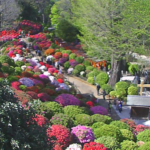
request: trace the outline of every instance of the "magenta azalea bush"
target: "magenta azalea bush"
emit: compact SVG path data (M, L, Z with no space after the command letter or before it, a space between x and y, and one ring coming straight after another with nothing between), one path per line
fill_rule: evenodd
M36 79L30 78L33 82L35 86L36 85L44 85L42 81Z
M73 136L73 137L76 142L85 143L89 142L94 141L95 137L94 136L94 132L93 134L92 128L84 126L79 125L75 127L73 127L71 132Z
M65 58L60 58L59 60L59 64L61 65L65 65L64 64L67 60L67 58L63 57Z
M26 77L24 77L20 79L19 78L19 82L28 87L34 86L34 82L30 79Z
M77 98L70 94L63 94L59 95L59 96L55 98L55 101L59 103L59 104L63 106L72 105L76 105L80 106L80 102Z
M93 106L95 107L91 107L90 109L93 113L94 114L108 115L107 109L101 106Z
M50 96L46 93L40 93L39 92L38 97L42 102L45 102L51 100Z

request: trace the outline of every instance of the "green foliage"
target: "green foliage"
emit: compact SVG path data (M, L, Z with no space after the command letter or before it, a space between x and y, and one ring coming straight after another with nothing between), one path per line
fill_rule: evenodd
M138 141L149 142L150 140L150 136L149 136L150 134L150 130L145 130L141 132L137 135L137 139Z
M102 72L96 69L95 69L92 71L88 74L87 73L87 77L94 77L95 75L95 77L101 73Z
M128 87L129 89L130 84L124 81L120 81L116 83L115 86L115 90L119 89L123 89L127 91Z
M107 83L109 78L108 74L104 72L100 73L100 74L96 76L96 83L97 83L101 86Z
M111 125L103 125L103 126L94 130L95 139L96 138L98 138L104 136L108 136L113 137L117 139L117 141L122 141L122 136L120 131L118 127Z
M70 67L69 61L66 61L64 64L64 68L67 69Z
M61 105L55 102L45 102L40 105L40 110L45 112L45 116L49 119L52 119L50 118L56 114L61 113L63 113L63 109Z
M71 53L69 56L69 59L75 59L77 57L75 53Z
M9 67L7 66L2 66L1 69L3 73L9 73Z
M0 58L0 62L3 63L7 63L11 66L15 66L14 60L5 55L1 55Z
M51 118L50 122L55 125L58 124L60 124L68 128L70 128L74 126L74 122L68 115L60 113L61 114L56 114Z
M150 150L150 142L147 142L145 143L141 146L137 149L139 150Z
M62 50L62 52L61 50L62 54L67 53L69 55L73 52L70 50Z
M88 66L87 65L86 70L93 71L94 69L94 67L92 66Z
M85 67L91 66L91 62L88 60L84 60L83 63Z
M84 114L79 114L75 116L75 120L76 120L78 124L82 125L89 126L93 124L93 120L90 115Z
M79 75L80 72L76 69L75 68L72 72L72 74L76 76Z
M131 85L128 89L128 95L138 95L138 87L132 86Z
M26 91L27 86L23 85L21 85L19 86L20 90L25 91Z
M16 66L20 67L24 65L25 63L22 61L17 61L15 62Z
M92 128L94 130L101 127L102 126L106 124L102 122L95 122L97 123L93 123Z
M121 144L121 150L137 150L138 148L138 147L136 143L132 141L124 140Z
M27 67L31 65L30 63L25 63L25 67L26 65Z
M15 73L16 75L20 75L22 73L22 69L19 67L15 67Z
M79 72L84 71L85 71L85 66L84 66L80 64L79 64L75 66L75 70L76 68Z
M50 47L54 49L57 48L59 48L59 46L54 43L52 43Z
M18 81L19 79L17 77L13 76L8 76L7 79L9 83L13 82L14 81Z
M129 68L128 69L129 73L131 73L133 75L139 71L140 70L138 65L136 64L130 64Z
M93 122L102 122L106 124L110 124L111 121L112 123L112 121L111 117L105 115L95 114L91 116L93 120Z
M117 150L119 147L119 142L113 137L107 136L103 136L95 140L95 142L102 144L109 149L113 150Z
M81 56L76 57L75 59L78 63L82 63L84 60L85 59Z
M112 91L108 94L112 97L115 97L116 93L116 91Z
M115 94L117 98L119 98L123 99L127 94L125 89L119 88L117 89Z
M34 40L34 38L30 38L29 36L28 41L29 42L33 42Z
M24 107L22 107L22 104L18 103L18 98L14 97L14 93L8 85L8 83L4 81L2 84L0 81L0 98L1 96L0 105L0 112L1 116L0 129L0 149L5 150L22 149L20 150L33 149L39 150L42 149L48 150L52 148L48 143L47 133L46 132L48 127L47 124L42 126L43 127L40 126L34 121L31 122L31 118L35 116L37 112L30 106L29 109L24 109Z
M94 82L94 77L88 77L87 82L93 85L94 85L95 81Z
M117 127L120 129L128 129L129 131L129 127L126 123L119 121L113 121L109 124Z
M127 129L120 129L123 139L123 140L127 140L131 141L132 140L133 141L134 140L133 133Z
M83 114L87 112L82 108L78 106L72 105L68 105L70 106L65 106L63 110L64 110L64 114L68 115L69 117L75 119L76 115L81 114Z
M104 84L104 86L103 84L101 88L104 90L105 90L106 94L108 94L114 89L110 86L112 85L106 84Z

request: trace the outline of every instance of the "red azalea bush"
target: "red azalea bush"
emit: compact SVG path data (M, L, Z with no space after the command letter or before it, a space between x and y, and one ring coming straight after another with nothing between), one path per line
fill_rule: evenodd
M67 58L68 60L69 56L67 53L65 53L63 54L62 55L63 58Z
M23 77L32 77L32 74L28 72L22 72L20 76Z
M26 93L32 97L34 99L38 99L37 93L36 93L32 91L27 91Z
M11 85L14 89L19 90L20 88L18 87L22 84L20 82L16 81L12 82L11 81Z
M36 114L32 119L33 123L35 121L38 125L42 127L44 125L48 123L48 121L44 116Z
M64 149L67 148L72 141L72 137L70 132L69 129L61 125L52 125L50 129L47 130L47 134L49 138L55 137L52 139L51 138L51 143L53 143L55 145L60 145L60 147Z
M42 102L49 101L51 100L50 96L46 93L40 93L39 92L38 97Z
M47 88L42 89L42 92L45 93L46 93L51 96L54 95L55 95L56 92L54 90Z
M41 90L36 86L30 86L32 87L27 87L26 90L29 91L33 91L33 92L37 93Z
M62 53L60 52L56 52L54 55L55 59L58 59L62 57Z
M63 79L57 79L57 82L60 83L64 83Z
M135 130L136 134L137 134L145 130L146 129L150 129L150 127L139 124L139 125L136 126Z
M109 150L105 147L104 146L104 145L99 143L93 142L88 143L84 144L83 149L84 150Z
M86 104L91 107L95 106L94 105L93 102L89 101L87 101Z

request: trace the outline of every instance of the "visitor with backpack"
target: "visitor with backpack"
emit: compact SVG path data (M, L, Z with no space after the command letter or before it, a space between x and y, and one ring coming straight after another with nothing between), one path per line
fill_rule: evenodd
M96 84L97 94L98 95L99 95L100 85L98 84Z

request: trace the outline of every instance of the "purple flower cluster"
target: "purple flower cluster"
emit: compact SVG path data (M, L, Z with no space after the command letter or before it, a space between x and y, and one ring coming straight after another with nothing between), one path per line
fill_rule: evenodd
M85 143L89 142L94 141L95 137L94 138L94 134L91 128L89 127L79 125L75 127L73 127L71 132L75 141L76 142Z
M108 115L107 109L101 106L93 106L95 107L91 107L90 109L93 113L94 114Z
M80 102L77 98L70 94L63 94L59 95L59 96L55 98L55 101L59 103L59 104L63 106L72 105L76 105L80 106Z
M34 85L43 85L44 86L43 82L39 80L31 78L29 78L33 81Z
M19 82L28 87L34 86L34 82L30 79L26 77L24 77L20 79L19 78Z
M42 102L45 102L51 100L50 96L48 94L44 93L40 93L39 92L38 97Z
M74 66L78 65L78 62L76 61L73 61L69 62L72 67L76 67Z
M48 76L44 75L45 74L41 74L39 75L40 79L48 79Z
M64 65L64 64L67 60L68 59L64 57L59 59L59 63L60 65Z

